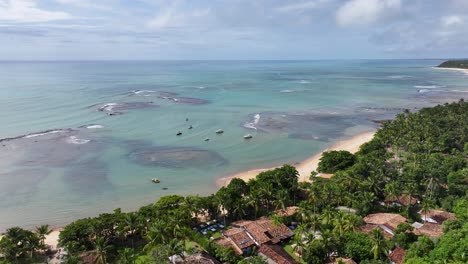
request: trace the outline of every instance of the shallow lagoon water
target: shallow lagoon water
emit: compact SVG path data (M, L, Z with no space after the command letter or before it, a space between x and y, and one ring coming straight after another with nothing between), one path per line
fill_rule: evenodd
M432 69L441 61L431 60L397 60L393 61L224 61L105 62L0 62L0 138L12 138L0 142L0 230L15 225L29 227L44 223L59 226L77 218L91 216L120 207L126 210L135 209L168 194L208 194L216 191L215 179L244 170L301 161L327 147L335 141L377 127L375 120L388 119L407 108L413 111L419 108L462 98L466 93L468 76L461 72ZM150 180L155 177L162 179L160 184L153 184ZM243 140L244 134L253 134L253 140ZM216 134L216 129L223 129L226 133Z

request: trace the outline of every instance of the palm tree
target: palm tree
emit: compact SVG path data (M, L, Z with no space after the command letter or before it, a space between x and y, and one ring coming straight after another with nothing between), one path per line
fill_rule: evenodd
M426 222L427 217L427 213L432 209L433 205L433 204L432 200L428 199L424 199L422 202L421 212L424 214L424 222Z
M106 264L107 262L107 254L111 247L106 240L102 237L97 237L94 243L95 248L93 252L93 253L95 256L94 262L97 264Z
M275 210L276 210L280 208L284 210L285 210L286 206L286 205L290 203L289 194L287 190L283 189L282 189L278 191L275 196L275 202L274 200Z
M181 257L184 258L183 251L184 253L185 245L185 240L183 240L171 239L167 245L168 252L170 256L176 255Z
M124 248L124 249L119 251L119 260L116 262L119 264L130 264L135 263L135 258L136 260L134 249L128 248Z
M247 198L247 204L248 206L252 206L254 210L254 217L256 220L259 209L259 202L261 198L260 192L256 190L258 189L253 189L255 190L251 190L248 197Z
M139 220L137 214L135 213L129 213L125 215L125 225L126 223L125 230L126 232L130 232L131 242L132 249L134 249L134 236L139 224Z
M371 251L373 254L375 260L379 259L383 256L387 255L387 247L386 245L384 236L380 230L381 229L376 228L372 230L372 235L371 237L373 245Z
M46 236L50 234L53 230L49 228L49 225L43 225L36 227L36 233L38 236L40 240L40 246L43 250L45 247L45 240Z
M143 249L146 250L150 249L158 244L162 242L163 243L166 241L167 237L167 230L166 223L159 219L152 223L152 224L149 229L147 235L146 233L146 238L148 242L144 247Z

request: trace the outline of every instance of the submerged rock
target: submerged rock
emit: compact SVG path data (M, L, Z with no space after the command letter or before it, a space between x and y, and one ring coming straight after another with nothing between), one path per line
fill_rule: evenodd
M201 168L213 166L219 166L227 162L222 156L215 152L196 148L182 147L159 147L151 146L149 147L136 149L128 154L128 157L133 161L138 164L146 166L154 166L170 168L191 168L189 167Z

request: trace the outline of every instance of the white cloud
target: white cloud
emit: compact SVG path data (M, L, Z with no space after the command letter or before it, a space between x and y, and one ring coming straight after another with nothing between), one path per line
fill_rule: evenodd
M309 9L313 9L318 7L321 6L319 5L330 1L328 0L315 0L311 1L308 1L296 3L289 4L285 5L275 8L276 11L281 12L292 12L301 11Z
M56 11L49 11L39 8L35 0L0 0L0 20L8 21L21 22L45 22L49 21L70 19L73 17L69 14L64 12Z
M339 8L336 14L336 19L338 24L342 26L355 25L366 25L371 24L379 20L380 18L385 17L392 13L399 10L401 6L401 0L351 0Z
M202 17L208 16L210 12L210 9L196 9L192 11L188 12L177 12L175 8L170 8L161 12L157 15L148 21L147 25L150 29L159 30L172 27L179 27L191 25L196 25Z
M441 22L442 26L447 27L463 25L464 23L464 19L460 16L456 15L452 15L450 16L446 16L441 18Z

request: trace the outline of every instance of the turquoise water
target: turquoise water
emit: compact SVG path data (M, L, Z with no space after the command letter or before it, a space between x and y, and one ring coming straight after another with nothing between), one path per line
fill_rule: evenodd
M59 226L79 217L87 217L119 207L128 210L137 208L168 194L208 194L216 191L216 179L244 170L300 161L331 145L334 141L376 128L375 120L388 119L404 108L415 109L461 98L468 92L468 76L461 72L432 69L442 61L432 60L397 60L391 61L216 61L116 62L0 62L0 138L14 138L0 142L0 230L15 225L29 227L44 223ZM152 184L150 180L155 177L161 178L161 184ZM245 134L252 134L253 138L249 140L242 139ZM216 129L224 129L224 134L215 134Z

